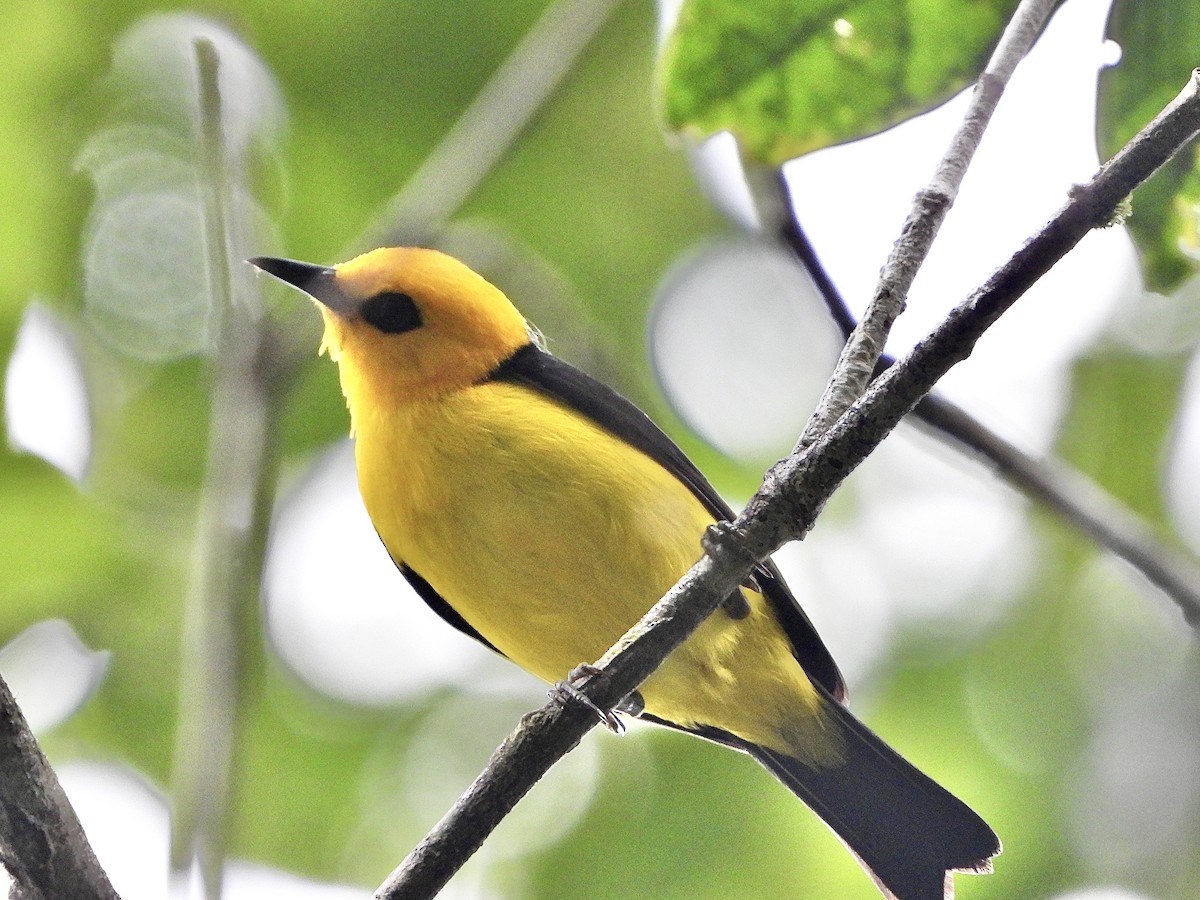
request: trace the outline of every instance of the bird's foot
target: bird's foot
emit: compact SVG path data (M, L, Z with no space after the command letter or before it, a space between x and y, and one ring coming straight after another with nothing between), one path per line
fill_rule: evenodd
M734 553L752 564L751 570L743 581L743 586L761 592L757 577L761 575L769 579L772 575L768 568L756 558L746 545L746 537L743 531L730 521L718 520L707 527L701 537L701 545L708 555L714 558L723 553Z
M567 678L553 685L548 691L548 697L564 706L570 701L575 701L592 710L599 718L602 724L611 732L619 735L625 732L625 726L614 710L604 710L578 689L591 678L602 673L600 668L591 664L580 664L569 673ZM622 704L628 702L629 697Z
M626 714L635 717L641 716L645 708L644 700L638 691L633 691L615 706L614 711Z

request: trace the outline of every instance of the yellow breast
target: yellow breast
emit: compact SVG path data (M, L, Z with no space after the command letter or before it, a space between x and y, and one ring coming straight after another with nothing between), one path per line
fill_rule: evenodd
M555 401L518 385L491 381L437 399L356 418L358 479L368 512L391 555L423 576L459 614L510 659L548 682L558 681L579 663L597 660L700 556L700 536L713 518L687 488L656 462ZM816 710L815 694L763 599L750 591L752 615L736 621L718 612L641 688L648 712L685 725L716 722L754 742L793 751L796 736L781 736L763 722L795 720L797 702Z

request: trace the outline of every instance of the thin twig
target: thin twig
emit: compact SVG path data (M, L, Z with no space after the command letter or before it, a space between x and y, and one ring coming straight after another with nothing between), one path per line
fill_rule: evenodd
M406 243L419 242L440 231L505 154L575 63L580 55L622 0L554 0L478 94L451 129L360 240L367 246L394 242L398 230Z
M1122 199L1200 131L1200 73L1194 74L1186 89L1083 188L996 273L885 374L803 453L793 454L773 468L733 525L710 531L704 556L600 662L602 671L581 689L600 709L611 709L633 690L748 576L754 566L786 542L805 535L834 490L953 365L965 358L987 328L1092 228L1105 223ZM526 717L493 756L484 772L376 893L377 900L417 900L434 896L530 787L598 721L594 715L577 703L565 708L553 702Z
M13 880L12 896L28 900L54 900L67 897L82 900L120 900L96 858L76 815L5 682L0 678L0 795L0 861Z
M972 415L935 391L920 401L913 415L990 467L1009 484L1055 512L1102 547L1131 565L1180 607L1189 624L1200 629L1200 566L1194 557L1167 544L1161 532L1087 476L1058 459L1034 457L998 435ZM774 222L782 239L796 255L814 283L837 327L848 336L857 323L845 300L817 254L796 214L785 179L777 174L774 186L780 198L773 204L786 211L783 218ZM893 365L895 359L884 353L876 367L877 373Z
M1055 217L1028 241L969 298L950 312L940 325L894 365L873 381L866 394L839 419L833 430L852 459L857 459L856 445L864 440L876 443L875 434L888 432L895 424L890 414L894 402L905 402L911 410L950 367L968 356L982 333L1092 228L1109 225L1114 211L1132 191L1200 132L1200 70L1196 70L1183 90L1162 112L1101 168L1087 185L1077 188ZM789 457L779 468L785 473L794 465L809 466L808 455ZM889 413L880 415L881 398L887 398ZM823 437L813 448L830 444ZM821 466L832 461L822 458Z
M873 376L894 320L903 310L911 285L958 193L962 181L994 111L1017 65L1027 54L1055 6L1055 0L1022 0L1005 30L976 86L964 118L928 185L914 198L914 205L883 268L870 303L844 345L835 372L797 444L797 450L808 446L860 396Z
M991 465L1007 482L1054 511L1101 546L1132 565L1179 606L1189 624L1200 630L1200 567L1192 556L1165 543L1158 531L1088 477L1072 467L1053 458L1036 459L997 435L961 408L935 393L925 396L913 414Z
M270 437L275 417L266 361L267 340L259 313L235 287L240 280L231 268L230 227L233 161L228 158L223 132L217 49L209 40L195 41L200 97L200 136L204 183L210 187L205 213L206 251L216 314L222 317L218 351L213 358L213 394L207 462L196 541L196 552L186 611L177 734L172 777L173 804L171 866L173 892L190 896L191 869L197 863L205 897L219 899L226 838L238 703L242 688L243 609L254 608L265 541L275 451Z

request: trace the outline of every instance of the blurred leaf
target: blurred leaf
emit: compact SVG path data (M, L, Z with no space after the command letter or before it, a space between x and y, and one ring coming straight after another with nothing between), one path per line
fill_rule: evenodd
M185 13L158 13L145 16L124 32L114 47L112 67L108 75L112 117L119 122L138 121L184 136L188 152L194 152L198 117L198 90L194 44L200 38L216 46L221 60L218 77L223 98L222 123L231 151L239 157L252 146L269 148L283 130L286 120L281 93L272 75L260 58L227 28L203 17Z
M686 0L661 59L660 82L664 115L669 127L707 136L721 130L733 131L745 152L764 163L778 164L807 152L874 133L945 101L975 79L1016 3L1012 0L925 0L898 5L888 0L794 2L790 0Z
M4 498L4 513L0 518L0 546L4 546L4 564L0 569L0 634L11 636L36 620L62 615L71 608L84 586L109 576L105 551L113 526L109 511L90 501L60 472L37 458L0 451L0 493ZM84 634L85 640L96 646L96 642Z
M1165 520L1161 487L1162 448L1170 435L1183 380L1186 360L1178 356L1157 358L1113 351L1090 355L1076 363L1074 378L1075 402L1063 427L1057 453L1097 481L1120 500L1153 522ZM1106 435L1106 440L1096 440L1098 434Z
M1157 3L1120 0L1113 5L1105 35L1122 47L1121 63L1102 71L1099 81L1097 133L1101 158L1108 159L1181 90L1194 66L1200 63L1200 6L1192 0L1167 0ZM1177 155L1135 192L1128 226L1140 253L1144 278L1148 289L1166 293L1177 287L1196 271L1200 250L1200 157L1195 146Z
M239 159L257 160L270 152L286 120L277 86L263 63L230 32L199 17L182 14L156 14L137 22L118 40L108 78L108 124L88 141L77 163L94 180L95 194L83 251L84 294L90 323L109 344L134 359L161 361L214 350L222 318L209 283L205 222L206 187L197 152L197 91L194 42L202 39L220 49L219 84L226 101L222 106L222 134ZM264 244L272 244L268 223L258 204L234 180L234 223L248 222L233 234L234 252L248 254ZM251 278L239 267L236 275Z
M530 862L520 861L534 883L525 893L527 897L567 900L612 896L666 899L685 898L860 896L872 890L860 868L841 850L836 839L805 806L744 755L682 735L647 729L630 740L617 741L599 735L606 759L603 789L582 824L566 839ZM619 871L594 865L595 859L620 859Z
M339 873L341 857L361 810L358 780L366 753L394 736L392 715L374 715L324 701L300 689L261 656L249 660L251 688L242 699L240 753L235 761L238 798L234 811L232 854L263 860L315 877L328 877ZM388 859L375 860L380 870L386 867Z

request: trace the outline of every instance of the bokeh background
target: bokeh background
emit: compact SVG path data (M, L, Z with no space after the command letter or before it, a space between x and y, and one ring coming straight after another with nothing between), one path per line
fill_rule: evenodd
M128 900L165 896L170 799L188 606L202 527L222 323L204 263L204 172L195 147L190 41L199 32L219 47L228 140L239 163L234 249L332 263L386 239L432 241L465 257L505 288L559 352L618 386L662 422L736 506L798 435L836 353L836 334L792 259L757 234L726 136L698 145L664 135L654 101L660 12L647 2L210 2L183 12L131 1L9 0L0 42L0 339L8 445L0 450L0 666L57 767L118 890ZM846 673L856 712L913 761L980 810L1005 841L994 877L958 877L960 898L1191 898L1200 875L1200 665L1192 631L1172 603L1083 537L929 435L903 426L837 495L809 540L781 551L779 562ZM271 514L261 593L239 618L240 685L226 895L365 898L467 784L523 711L543 703L544 688L436 621L395 574L360 508L335 367L317 356L318 318L302 299L249 277L247 319L283 335L262 469ZM677 735L636 727L622 739L595 732L549 775L447 889L447 897L874 897L874 888L816 817L745 757ZM1147 292L1128 233L1118 226L1089 236L946 381L946 392L1031 453L1059 453L1184 547L1200 544L1200 377L1191 360L1200 332L1194 280ZM1094 170L1097 73L1122 55L1103 35L1108 2L1067 0L1017 76L895 333L899 351L983 279ZM964 107L960 98L879 136L809 155L786 166L801 220L851 305L862 306L916 190L923 185Z

